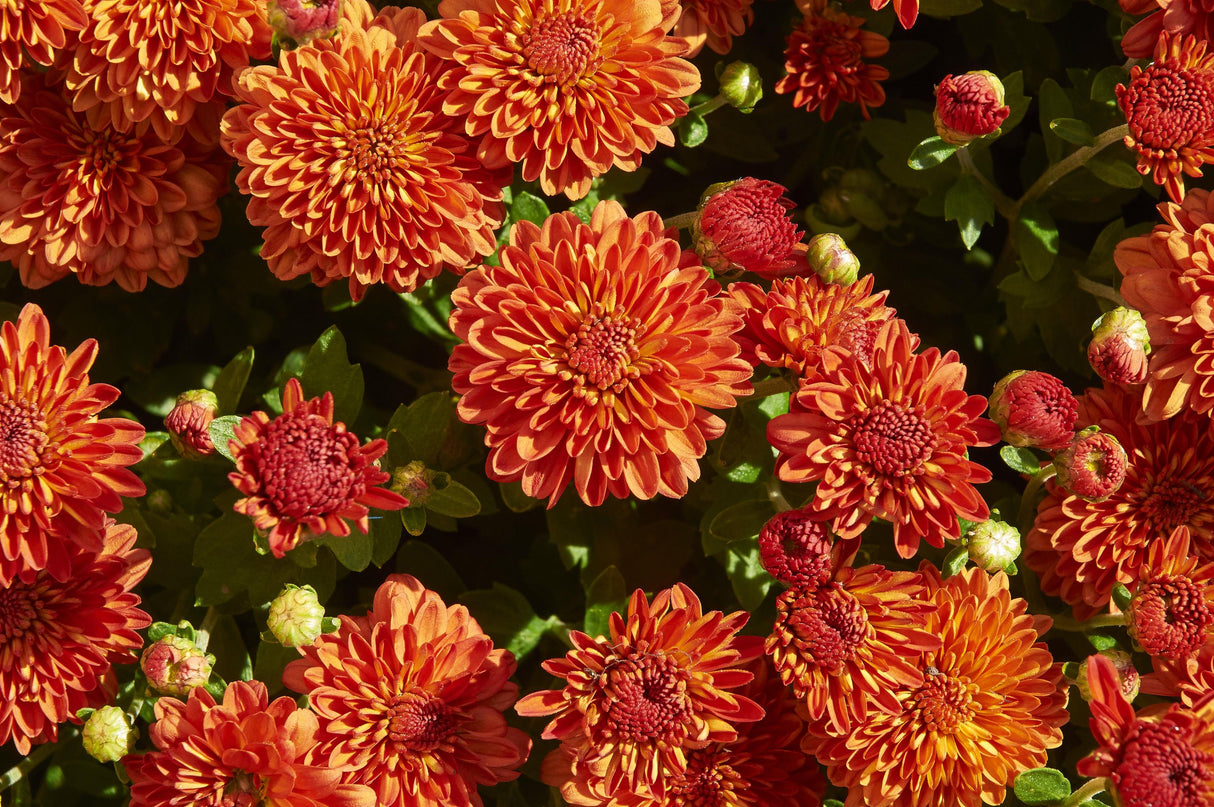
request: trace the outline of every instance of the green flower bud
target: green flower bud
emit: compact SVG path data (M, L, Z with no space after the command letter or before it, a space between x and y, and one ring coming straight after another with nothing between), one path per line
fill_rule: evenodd
M993 520L988 520L976 525L967 532L966 536L969 558L978 566L990 572L1004 569L1014 562L1021 552L1021 537L1019 531L1013 526L1004 522Z
M840 285L849 285L857 280L859 275L860 263L857 257L851 251L842 237L834 233L824 233L815 236L809 240L806 258L810 266L823 281Z
M94 711L87 719L82 730L83 747L90 756L102 763L115 763L128 753L134 745L137 734L123 710L115 706L104 706Z
M316 591L310 586L301 587L288 584L270 605L268 617L268 626L271 633L282 645L289 647L310 646L323 631L324 607L319 603Z
M1118 384L1134 385L1144 383L1148 374L1148 356L1151 350L1148 331L1142 315L1133 309L1118 307L1102 315L1092 326L1093 336L1088 348L1088 360L1093 369L1103 380Z
M428 469L423 462L416 460L396 469L393 473L391 485L391 489L407 498L409 502L409 507L415 508L423 506L432 494L434 489L433 481L437 473Z
M732 106L744 113L750 113L763 95L761 76L755 66L746 62L736 61L726 66L720 74L720 94Z
M203 652L190 640L180 636L167 636L149 645L143 652L140 665L152 689L160 694L184 697L191 689L207 684L215 658Z

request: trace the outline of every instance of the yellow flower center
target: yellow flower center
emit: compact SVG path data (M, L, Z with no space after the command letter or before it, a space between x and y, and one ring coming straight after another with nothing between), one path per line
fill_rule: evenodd
M627 386L629 379L639 378L641 370L631 364L640 354L635 338L636 332L642 323L636 319L616 319L610 316L592 312L565 341L565 361L570 369L561 376L575 379L578 397L589 394L592 404L597 397L593 390L619 392Z

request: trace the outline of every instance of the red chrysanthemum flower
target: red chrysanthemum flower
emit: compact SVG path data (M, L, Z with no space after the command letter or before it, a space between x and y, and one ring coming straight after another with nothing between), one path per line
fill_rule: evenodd
M1150 58L1163 34L1179 37L1193 35L1198 41L1208 41L1214 38L1214 5L1207 0L1118 0L1123 12L1133 15L1150 14L1130 28L1121 40L1121 46L1126 56L1131 59L1143 59Z
M359 300L368 286L383 282L396 291L409 292L447 268L460 271L497 247L493 232L503 220L502 186L509 183L509 170L490 172L481 167L457 122L440 111L448 95L438 89L439 77L447 68L413 42L425 16L418 8L386 11L366 30L351 29L341 36L283 53L278 65L251 68L240 75L235 93L242 103L224 115L223 146L242 164L236 185L251 198L247 212L251 223L266 227L262 255L275 275L284 280L309 273L318 286L348 278L351 296Z
M270 702L265 683L236 681L227 686L220 704L203 688L193 689L186 702L166 697L155 701L156 720L148 731L158 751L124 757L123 763L131 781L131 807L159 807L170 804L223 805L290 805L294 807L374 807L377 803L370 787L342 782L342 770L318 754L318 719L310 710L298 709L294 699L284 696Z
M72 108L85 113L93 128L128 131L147 120L162 140L172 140L175 127L188 126L194 138L212 145L216 141L223 98L231 96L233 75L252 61L270 58L271 31L265 20L265 3L258 0L195 0L165 14L161 0L83 0L90 22L80 35L66 72L66 81L73 98Z
M546 660L542 668L565 681L564 688L533 693L520 700L516 710L523 716L554 716L543 732L543 738L563 740L574 767L548 764L550 782L569 794L576 793L580 781L592 776L600 781L597 786L613 797L623 791L639 798L665 799L677 778L688 770L687 752L737 740L740 725L762 719L764 710L752 700L734 691L753 678L744 667L761 654L761 638L737 635L750 615L740 610L727 616L718 611L703 613L700 600L682 583L656 594L651 605L639 589L631 596L626 617L614 611L609 620L609 636L594 638L575 630L570 633L574 648L563 658Z
M89 21L80 0L6 0L0 7L0 103L13 104L19 99L22 87L21 70L26 53L33 62L47 66L53 64L56 50L64 47L68 39L68 34L83 29Z
M742 35L753 22L754 14L752 7L754 0L663 0L663 7L672 6L679 8L680 15L671 36L685 39L691 47L686 56L694 57L706 46L717 54L725 55L731 50L733 37Z
M1077 496L1094 501L1104 500L1119 489L1125 480L1129 460L1127 453L1114 436L1089 427L1076 434L1070 446L1057 454L1054 459L1057 484Z
M143 458L138 444L146 433L141 425L123 418L97 418L99 413L119 398L120 390L108 385L90 383L88 372L97 354L98 344L90 338L68 354L64 348L50 343L50 324L38 306L27 304L15 323L5 321L0 332L0 478L0 585L7 584L20 574L45 569L57 580L66 580L72 567L72 543L91 551L99 551L106 514L122 510L121 497L143 496L145 486L127 467Z
M706 265L717 272L750 271L770 280L796 272L804 275L809 271L805 259L806 246L800 241L803 235L789 214L795 204L783 196L785 188L773 182L748 177L712 188L700 206L693 233L695 249Z
M833 518L832 527L842 538L854 538L877 516L893 523L895 544L901 557L912 557L922 540L941 548L946 538L960 536L959 517L980 523L989 517L989 509L973 485L990 480L990 471L966 458L967 447L989 445L998 440L997 427L980 416L988 404L983 396L964 393L965 368L954 351L943 355L935 347L915 355L916 339L901 320L885 322L875 341L870 364L851 352L824 352L822 380L803 384L793 398L793 410L768 422L768 441L780 452L775 469L780 479L791 482L818 482L812 508Z
M19 754L27 755L32 745L57 740L58 724L68 720L79 723L75 713L82 708L100 706L111 698L103 682L114 663L133 662L143 641L137 631L151 624L149 616L137 607L141 599L131 591L146 576L151 560L149 551L132 549L137 537L135 528L110 522L99 530L93 550L70 544L66 551L65 572L58 580L46 571L25 570L0 587L0 744L12 739Z
M916 687L922 682L922 674L909 660L940 645L937 636L928 630L928 615L935 607L925 600L926 591L919 573L889 571L876 564L855 569L845 566L826 585L800 585L784 591L776 601L777 617L765 647L783 681L803 700L807 716L815 730L833 736L847 733L854 722L864 719L869 709L897 710L899 706L892 694L899 686Z
M1169 418L1184 410L1209 415L1214 409L1214 269L1214 245L1210 241L1214 216L1214 196L1208 190L1189 190L1181 204L1163 203L1157 207L1165 222L1148 234L1124 240L1116 248L1114 259L1123 277L1120 294L1143 315L1152 345L1142 409L1151 420Z
M1047 497L1039 504L1034 526L1026 538L1025 561L1040 575L1042 590L1071 604L1078 618L1087 619L1108 603L1114 586L1138 580L1150 543L1170 534L1177 526L1189 527L1194 553L1203 560L1214 560L1214 439L1210 418L1187 412L1162 423L1135 423L1141 404L1140 394L1113 385L1089 390L1079 400L1079 426L1095 425L1118 440L1129 458L1124 483L1104 501L1088 501L1063 489L1054 479L1046 482Z
M202 254L202 242L218 235L220 220L217 199L226 192L228 162L221 153L201 146L178 131L170 142L147 128L125 133L107 125L93 126L71 108L60 87L49 87L41 76L30 75L20 99L0 120L0 259L16 263L23 285L37 289L71 274L89 286L116 282L127 291L141 291L149 280L164 286L177 286L185 279L189 258Z
M1102 656L1090 656L1087 662L1089 687L1092 693L1090 727L1100 747L1077 764L1078 773L1090 777L1109 777L1119 804L1159 807L1205 807L1214 802L1214 692L1208 692L1190 708L1162 705L1151 707L1136 714L1123 696L1112 662Z
M750 365L740 358L732 335L742 324L727 301L709 294L707 271L698 265L680 266L680 245L667 237L655 212L628 218L620 204L608 200L597 205L587 225L570 212L551 215L541 228L523 220L513 226L499 266L484 266L466 276L452 295L451 331L465 343L455 347L449 363L455 391L462 394L457 411L464 422L487 424L488 476L499 481L521 480L525 494L555 503L571 481L583 501L598 506L608 497L681 497L699 476L698 458L706 452L706 441L722 435L725 423L704 408L726 409L749 391Z
M893 0L894 11L904 29L910 29L916 22L919 10L919 0ZM870 0L870 7L875 10L879 10L889 4L890 0ZM800 5L807 0L799 0Z
M665 10L660 0L443 0L439 7L441 18L422 28L421 44L446 62L440 85L446 94L442 111L464 121L467 135L481 140L477 155L489 169L519 164L524 181L538 180L545 194L565 193L571 200L586 196L592 179L614 167L633 172L658 143L675 144L670 125L689 110L683 99L700 88L697 68L679 57L687 53L687 41L668 36L678 17L677 4Z
M1191 707L1209 692L1214 691L1214 641L1207 640L1194 654L1177 660L1170 660L1158 657L1152 657L1153 672L1142 676L1141 687L1143 693L1178 699L1184 706Z
M1050 451L1060 450L1070 445L1075 435L1074 425L1077 415L1077 403L1074 396L1061 380L1047 373L1036 371L1015 371L999 381L992 392L989 399L990 419L999 426L1003 440L1014 446L1034 446Z
M770 575L786 585L804 585L815 586L827 583L837 569L849 561L857 548L856 542L836 542L829 529L825 518L808 508L779 512L763 526L758 537L761 563Z
M939 609L930 613L928 630L942 641L938 647L903 659L921 677L917 683L899 686L886 694L898 705L893 711L874 709L845 736L825 739L814 748L831 781L849 788L846 807L936 807L943 804L971 807L1002 804L1006 790L1021 772L1046 764L1047 750L1062 743L1061 726L1068 722L1067 695L1061 668L1039 637L1050 623L1028 614L1026 601L1009 596L1007 576L1001 572L991 575L973 566L942 582L938 571L925 562L921 568L930 599Z
M994 74L984 70L969 72L959 76L946 75L935 88L936 104L933 115L936 132L944 141L953 145L964 146L975 139L997 132L1010 113L1010 107L1004 103L1004 86Z
M823 355L830 349L855 353L862 361L871 363L873 347L881 324L895 317L895 310L884 305L888 291L872 293L874 278L869 275L849 285L826 283L815 275L774 280L767 292L757 285L749 283L731 283L727 293L742 306L745 328L736 337L746 358L753 364L762 363L775 368L788 368L803 380L815 378L821 369Z
M379 469L378 459L387 452L387 442L377 438L360 447L359 440L342 422L333 423L334 404L331 392L305 401L299 380L293 378L287 381L282 397L283 413L272 420L265 412L257 411L241 420L228 446L237 466L228 478L245 497L234 503L234 511L251 517L257 530L267 533L270 550L279 558L306 539L325 534L345 537L350 531L349 519L365 535L369 528L369 508L394 511L408 506L408 501L398 493L377 486L390 479L390 474Z
M873 59L885 55L889 49L889 41L878 33L862 30L864 18L846 14L825 3L813 1L801 3L806 16L788 37L785 55L785 76L778 81L775 89L778 94L793 93L793 107L802 107L810 112L817 110L825 122L831 120L840 102L858 104L865 119L869 118L868 108L884 104L885 92L879 83L889 77L888 69L869 63Z
M1129 632L1139 646L1151 656L1176 661L1192 655L1204 644L1214 638L1214 562L1202 563L1190 553L1191 544L1189 530L1179 525L1166 540L1155 540L1150 545L1127 611Z
M1144 69L1137 65L1132 68L1130 84L1116 86L1117 100L1130 128L1124 144L1138 153L1137 172L1164 186L1173 201L1180 202L1184 196L1184 176L1201 177L1201 166L1214 160L1214 53L1207 53L1207 43L1190 37L1162 37L1156 47L1154 61Z
M495 646L463 605L446 606L440 596L409 575L392 575L377 589L371 610L362 618L341 617L339 629L300 649L305 658L289 663L282 678L287 687L305 694L320 719L313 759L345 772L342 781L370 786L380 807L482 807L476 787L514 780L530 749L530 740L522 731L508 726L502 712L516 702L518 686L508 681L516 666L512 654Z

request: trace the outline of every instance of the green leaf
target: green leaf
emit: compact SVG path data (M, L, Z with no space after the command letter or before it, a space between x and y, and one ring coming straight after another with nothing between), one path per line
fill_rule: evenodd
M844 803L842 801L835 799L827 799L822 802L822 807L844 807Z
M757 537L764 524L774 516L775 510L769 499L744 501L726 508L716 515L709 524L709 530L715 538L727 542L742 541Z
M1005 445L1000 449L1000 457L1009 468L1021 474L1034 475L1039 472L1041 465L1041 460L1035 452L1028 448Z
M1030 204L1023 207L1015 227L1015 236L1021 259L1029 278L1035 281L1041 280L1049 274L1059 250L1059 233L1052 217L1044 207L1038 204Z
M762 566L758 547L756 543L744 545L746 549L740 549L741 545L732 545L726 556L726 572L736 597L745 610L754 611L761 605L774 580Z
M481 505L475 494L468 488L444 474L437 474L432 481L432 492L423 504L425 508L435 513L453 518L465 518L477 515L481 509ZM441 487L439 480L446 476L446 484Z
M336 420L348 424L353 423L361 408L364 390L363 372L360 366L351 364L348 359L346 341L336 326L332 326L323 333L307 353L300 379L306 397L317 397L327 391L333 394Z
M1062 157L1065 149L1061 138L1052 132L1049 123L1055 119L1073 117L1074 110L1070 100L1066 93L1054 79L1048 78L1041 83L1038 92L1038 102L1039 122L1043 132L1048 159L1051 164L1059 161Z
M282 672L287 664L302 657L299 649L292 647L286 647L276 642L268 641L263 641L258 644L253 671L254 679L265 683L271 697L283 690L282 679Z
M234 457L229 449L229 442L234 439L235 430L243 418L234 415L214 418L208 426L208 433L217 452L228 460L234 461Z
M1085 162L1085 167L1093 174L1103 182L1116 188L1135 189L1141 187L1143 176L1129 163L1118 159L1094 157Z
M1123 584L1118 583L1112 590L1112 598L1114 603L1124 612L1128 609L1133 596L1127 587Z
M1111 108L1116 105L1115 86L1127 83L1128 73L1122 65L1110 65L1101 70L1093 77L1090 94L1090 99Z
M907 163L913 170L925 170L939 165L949 158L957 150L957 146L946 143L938 136L932 136L922 141L913 149L908 158Z
M332 551L337 561L344 567L352 571L362 571L370 565L373 553L374 539L370 534L364 535L355 528L346 536L325 535L315 540L318 546L326 546Z
M969 558L968 552L968 548L964 546L959 546L952 550L946 557L942 569L942 577L946 579L964 570Z
M626 581L616 566L612 565L605 568L586 588L586 608L583 625L584 632L593 637L605 636L609 633L608 626L609 617L612 612L623 612L626 607L628 596Z
M402 417L399 430L407 437L409 444L416 453L415 459L419 459L428 466L435 466L440 451L449 433L454 409L454 400L449 392L439 391L423 395L407 407Z
M426 527L427 521L427 517L426 510L421 507L410 507L401 511L401 519L403 527L411 536L416 537L422 535Z
M550 213L547 203L543 199L525 191L520 191L515 195L510 208L512 221L526 220L540 226L547 219Z
M1014 795L1029 807L1035 807L1060 802L1072 793L1070 783L1061 771L1050 768L1038 768L1025 771L1016 778L1014 784Z
M973 248L981 233L983 226L995 222L995 205L989 194L980 181L974 175L966 175L959 178L949 189L945 198L945 220L957 221L963 243L967 250Z
M690 111L682 120L679 127L679 140L684 146L693 147L701 145L708 138L708 127L704 118L698 112Z
M757 404L757 409L761 412L769 419L788 413L790 404L791 393L787 392L782 392L774 395L770 395L760 400Z
M467 588L458 573L441 553L424 541L408 540L400 549L396 556L395 568L397 572L407 573L417 578L428 588L438 592L446 602L454 602Z
M491 589L467 591L458 598L466 606L484 630L494 641L495 646L504 647L518 658L524 657L536 646L544 634L559 621L552 617L541 619L523 594L512 588L495 582Z
M254 529L251 521L246 517L229 510L199 533L195 543L193 565L202 567L203 573L197 585L195 605L204 606L216 605L228 601L247 588L249 564L241 561L257 562L261 558L254 549Z
M218 413L236 413L254 361L254 347L248 347L233 358L220 372L213 385L212 390L218 400Z
M1001 79L1005 92L1004 99L1005 103L1011 110L1008 117L1000 127L1001 132L1005 135L1021 123L1029 107L1030 98L1024 95L1024 86L1023 73L1018 70Z
M1094 649L1098 652L1104 652L1118 648L1118 642L1115 637L1105 634L1088 633L1086 637Z
M1068 142L1083 146L1091 146L1094 142L1094 137L1090 126L1084 121L1073 118L1057 118L1049 122L1049 128L1059 137Z
M499 483L499 489L503 502L510 511L516 513L523 513L536 508L541 504L540 500L528 496L523 492L521 482L513 482Z
M400 542L403 525L402 520L393 512L386 512L372 509L370 516L370 533L372 540L372 547L371 562L377 567L382 567L396 552Z

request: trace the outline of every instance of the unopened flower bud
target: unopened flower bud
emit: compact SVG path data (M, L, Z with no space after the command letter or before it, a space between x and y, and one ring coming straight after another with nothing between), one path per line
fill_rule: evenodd
M97 761L104 763L117 762L133 748L137 734L123 710L115 706L104 706L93 711L86 720L82 732L82 739L84 750Z
M968 531L966 535L969 558L978 566L989 572L1005 569L1016 560L1021 550L1021 537L1019 531L1010 524L992 519L977 524Z
M799 273L803 260L802 234L789 215L795 204L783 196L785 188L773 182L748 177L737 181L710 186L702 199L693 231L694 249L708 267L718 272L745 270L772 279Z
M823 282L846 286L856 281L859 275L860 261L848 247L842 236L834 233L818 234L809 240L806 261Z
M739 60L726 65L720 75L720 94L733 107L744 113L750 113L763 95L761 76L754 65Z
M391 489L407 498L409 502L409 507L419 507L424 505L434 491L433 480L436 475L434 471L427 469L423 462L416 460L396 469L393 473L391 485Z
M1146 324L1140 313L1132 309L1118 307L1102 315L1092 326L1093 336L1088 348L1089 363L1100 378L1111 383L1131 385L1145 383L1148 371L1148 355L1151 349Z
M1127 701L1131 702L1138 696L1140 685L1140 676L1133 664L1131 654L1116 650L1107 650L1098 654L1111 660L1116 670L1121 686L1121 690ZM1076 683L1082 698L1090 703L1092 696L1089 686L1088 669L1087 663L1079 663Z
M267 621L269 630L278 642L287 647L300 647L310 645L322 634L325 610L319 602L317 592L310 586L301 587L288 584L270 605Z
M1055 456L1054 463L1058 483L1074 494L1090 501L1102 501L1119 489L1125 478L1128 462L1126 452L1117 440L1107 433L1099 431L1097 427L1090 427L1078 433L1069 447Z
M1000 81L993 73L984 70L970 72L960 76L946 75L936 88L936 107L934 113L934 121L937 134L947 143L957 146L964 146L978 138L996 132L1010 113L1010 108L1004 104L1004 88Z
M989 399L989 417L999 426L1003 440L1012 446L1023 447L1036 447L1052 451L1064 448L1072 441L1079 404L1062 381L1046 373L1035 371L1015 371L998 382Z
M342 0L269 0L267 11L267 20L283 44L289 47L303 45L315 40L331 36L336 30L341 18Z
M214 393L208 390L191 390L182 393L178 396L174 407L166 417L164 422L172 443L181 455L185 457L196 458L214 453L215 449L209 434L209 426L218 409L218 400Z
M212 669L213 658L207 655L188 639L178 636L167 636L148 646L142 654L140 665L151 687L157 692L163 695L186 696L192 689L207 684Z
M832 538L827 522L807 508L781 512L772 517L761 529L758 540L761 563L772 577L786 584L818 585L829 580L832 574Z

